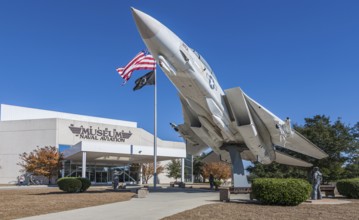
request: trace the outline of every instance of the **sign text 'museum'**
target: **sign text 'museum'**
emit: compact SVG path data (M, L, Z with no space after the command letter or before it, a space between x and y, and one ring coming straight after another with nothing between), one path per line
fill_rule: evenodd
M92 128L92 126L88 127L90 128L85 128L81 125L80 127L75 127L72 123L69 127L73 134L80 137L80 139L97 140L103 141L118 142L125 142L125 140L130 138L132 134L131 131L127 132L123 131L117 131L116 129L110 130L107 128L103 129L97 128Z

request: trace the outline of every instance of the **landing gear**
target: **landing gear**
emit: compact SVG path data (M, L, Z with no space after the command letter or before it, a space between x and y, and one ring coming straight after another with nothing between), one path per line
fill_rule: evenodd
M232 179L233 187L247 187L249 186L247 178L245 174L243 163L240 153L239 147L235 145L229 145L224 148L224 149L229 152L231 158L232 166Z

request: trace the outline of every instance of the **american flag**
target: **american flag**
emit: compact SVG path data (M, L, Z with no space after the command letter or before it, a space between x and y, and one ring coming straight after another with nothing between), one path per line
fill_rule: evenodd
M116 69L119 74L124 80L123 86L131 77L134 70L155 70L156 66L156 62L152 55L150 54L146 51L142 51L136 55L125 67L123 67Z

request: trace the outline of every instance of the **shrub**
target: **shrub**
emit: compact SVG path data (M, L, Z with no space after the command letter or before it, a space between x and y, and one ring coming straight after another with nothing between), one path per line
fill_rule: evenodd
M219 188L217 187L221 186L222 182L219 180L214 180L214 182L213 182L215 187Z
M80 192L82 185L81 181L78 179L74 177L63 177L65 178L61 178L57 181L57 185L60 187L58 188L66 192L72 193L76 192Z
M80 191L80 192L84 192L91 186L91 182L90 180L86 178L78 177L77 179L81 181L82 185Z
M305 201L310 197L311 189L311 185L307 181L300 179L288 179L266 178L256 178L252 184L252 193L255 198L264 204L273 205L287 205L292 206L297 205Z
M347 179L339 180L336 185L337 189L340 194L349 198L353 198L358 199L359 197L359 178L354 178L352 179Z

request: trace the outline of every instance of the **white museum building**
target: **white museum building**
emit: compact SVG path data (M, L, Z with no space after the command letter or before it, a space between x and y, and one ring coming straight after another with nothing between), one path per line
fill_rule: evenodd
M29 153L38 147L55 146L64 154L65 159L61 176L80 176L89 178L91 182L108 184L112 182L114 174L119 175L121 181L142 183L141 168L134 172L131 168L133 164L152 163L154 158L154 136L146 130L137 127L137 123L128 121L80 115L8 105L1 104L0 109L0 184L16 183L18 176L23 174L20 171L21 167L16 164L20 162L19 155L25 152ZM170 159L182 159L182 180L189 182L192 181L192 156L186 154L186 148L183 142L166 141L157 138L157 160L164 166ZM173 180L166 176L167 172L158 175L159 183L168 183Z

